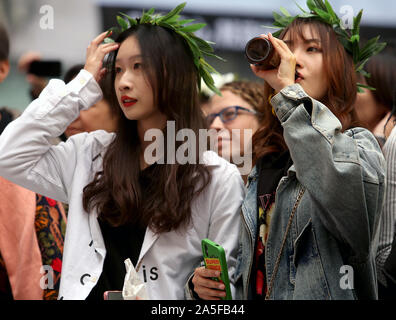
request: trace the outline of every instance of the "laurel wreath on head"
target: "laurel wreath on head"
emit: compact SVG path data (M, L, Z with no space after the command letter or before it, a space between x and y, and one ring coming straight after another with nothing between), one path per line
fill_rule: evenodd
M353 25L352 29L346 29L330 4L327 0L307 0L307 5L310 11L307 11L302 8L296 3L297 7L303 12L293 17L286 9L282 7L280 8L281 14L274 12L273 14L275 22L273 23L274 27L269 28L281 29L273 34L277 38L296 18L317 19L331 26L338 36L339 40L347 52L349 52L352 56L356 72L361 74L365 77L369 78L370 74L365 71L364 67L371 57L377 54L386 47L386 42L378 43L380 36L371 39L362 47L360 43L360 24L363 12L361 9L357 16L353 18ZM358 83L357 84L359 92L363 92L362 87L371 90L375 90L375 88Z
M201 80L202 78L208 88L220 96L221 94L216 86L211 74L212 73L219 74L204 58L204 56L214 57L223 61L225 60L214 54L214 50L211 45L215 43L206 41L198 37L193 33L207 25L204 23L200 23L190 24L196 20L192 19L180 20L180 14L186 5L186 1L164 15L154 13L156 9L152 8L146 12L143 10L142 16L135 19L125 14L120 12L120 16L115 17L120 27L114 27L109 29L109 33L112 32L117 34L137 25L147 24L160 26L171 30L175 32L185 40L189 47L193 56L194 63L198 71L198 84L199 90L201 85ZM114 42L114 40L106 37L105 42Z

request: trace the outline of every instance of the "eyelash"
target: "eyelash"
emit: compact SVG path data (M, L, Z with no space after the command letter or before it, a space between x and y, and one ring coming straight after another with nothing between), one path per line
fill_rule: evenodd
M321 49L316 47L310 47L306 50L309 52L321 52ZM315 50L310 50L313 49Z
M134 71L135 70L142 68L142 64L140 63L134 63L132 67L133 67ZM123 71L122 70L120 67L119 67L115 67L115 73L117 74Z

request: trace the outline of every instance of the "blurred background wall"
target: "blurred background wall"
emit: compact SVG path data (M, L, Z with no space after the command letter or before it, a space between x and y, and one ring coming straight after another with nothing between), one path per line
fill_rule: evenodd
M160 12L165 12L179 4L183 0L21 0L0 0L0 21L4 23L9 31L11 42L11 55L12 68L9 78L0 85L0 106L8 106L22 111L30 101L28 86L23 75L17 69L17 62L23 53L30 51L39 51L43 59L52 60L56 59L62 61L62 71L65 72L71 65L84 62L86 48L91 40L103 30L115 25L115 15L121 11L133 16L139 16L142 10L154 7ZM287 8L291 14L298 14L296 3L306 9L305 0L243 0L187 0L187 5L184 11L185 18L194 18L199 22L205 22L209 25L201 31L200 36L215 43L216 53L226 59L226 63L210 60L220 73L234 72L241 78L254 79L243 54L244 45L253 36L271 31L263 26L272 24L272 11L279 11L280 6ZM365 39L378 35L389 44L387 50L395 52L396 44L396 2L385 0L330 0L338 15L342 17L346 6L354 11L355 16L362 7L364 10L361 33ZM49 7L53 12L53 21L46 20Z

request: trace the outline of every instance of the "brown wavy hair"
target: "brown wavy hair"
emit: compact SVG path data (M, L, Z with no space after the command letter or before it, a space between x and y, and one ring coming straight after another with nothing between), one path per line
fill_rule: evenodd
M240 97L245 101L249 103L254 109L256 111L260 113L257 117L260 122L264 120L263 113L264 107L263 103L264 97L263 84L261 83L250 81L246 81L238 80L240 81L235 81L224 84L220 89L220 91L229 91L234 94Z
M360 125L354 108L357 91L357 79L354 67L352 56L345 50L331 26L314 19L305 19L297 18L280 34L280 39L284 39L285 35L290 32L290 38L293 39L299 37L305 40L303 31L304 27L308 25L311 29L316 31L321 41L324 71L327 76L328 86L327 94L319 101L328 107L340 121L342 125L342 131ZM276 152L282 152L288 149L283 136L283 128L276 116L272 114L272 107L269 101L274 91L268 84L264 84L264 94L266 98L264 100L265 125L258 130L253 137L253 158L255 163L260 158L268 154Z
M101 219L114 226L131 223L149 227L158 233L167 232L178 229L189 224L191 220L191 206L193 201L205 188L211 180L209 169L197 160L196 164L158 164L153 167L152 176L155 182L148 187L148 192L144 193L139 183L141 146L137 131L137 121L128 119L122 114L115 138L108 148L103 160L103 170L95 174L94 180L83 189L83 208L88 212L96 208ZM146 25L139 25L122 32L115 41L121 43L131 36L135 36L140 45L146 77L152 87L155 104L169 121L175 121L175 131L185 128L192 129L199 137L198 130L205 127L205 121L198 103L197 71L191 53L185 40L172 31L158 26ZM116 51L109 58L112 89L112 103L118 106L114 85ZM166 151L166 127L163 131ZM176 141L176 148L183 143ZM197 150L197 157L201 156Z

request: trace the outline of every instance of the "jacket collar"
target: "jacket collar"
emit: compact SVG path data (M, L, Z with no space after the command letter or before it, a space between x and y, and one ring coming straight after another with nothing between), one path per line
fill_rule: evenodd
M258 173L257 166L254 166L249 175L248 175L246 187L248 188L251 184L254 181L258 179Z

